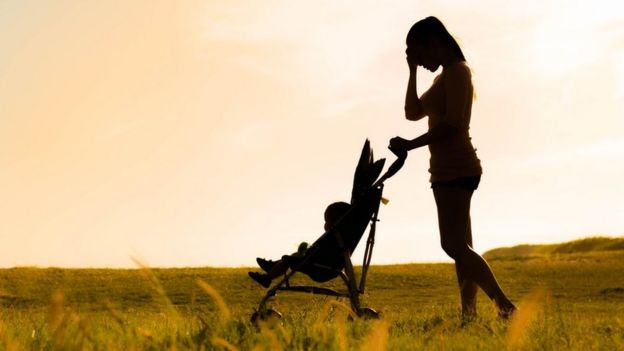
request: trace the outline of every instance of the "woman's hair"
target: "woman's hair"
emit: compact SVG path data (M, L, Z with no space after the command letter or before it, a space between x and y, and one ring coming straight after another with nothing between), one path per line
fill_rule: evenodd
M415 23L408 32L406 43L408 47L416 45L420 46L429 47L433 38L437 39L444 45L448 46L460 58L465 61L465 58L459 45L453 37L438 18L431 16Z

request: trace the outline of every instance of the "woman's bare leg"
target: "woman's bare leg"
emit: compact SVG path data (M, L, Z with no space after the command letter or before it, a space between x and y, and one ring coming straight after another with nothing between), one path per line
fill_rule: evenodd
M461 265L456 262L456 271L462 304L462 316L470 318L476 316L476 310L478 286L475 282L467 278L465 273L463 271ZM470 215L468 215L468 221L466 226L465 237L466 244L472 249L473 245L471 227Z
M456 261L456 269L460 272L459 281L474 281L494 301L501 310L505 311L516 308L506 296L499 285L491 269L485 260L470 247L466 239L466 233L469 222L470 201L473 191L454 187L438 187L433 189L435 199L438 211L438 217L442 247L447 254ZM465 291L467 299L472 293L469 287ZM462 290L462 300L464 295Z

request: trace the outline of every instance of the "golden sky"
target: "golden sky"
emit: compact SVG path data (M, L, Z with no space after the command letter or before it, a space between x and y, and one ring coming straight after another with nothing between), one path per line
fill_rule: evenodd
M521 243L554 242L597 234L624 235L622 196L624 173L624 6L615 1L395 1L392 6L376 1L59 1L9 0L0 4L0 266L134 267L133 256L153 266L252 265L256 256L274 258L293 251L301 240L311 242L323 232L323 209L331 202L349 199L352 175L363 141L369 137L377 157L392 157L385 147L392 136L415 137L426 130L426 122L407 122L403 117L403 101L408 72L404 54L405 36L412 23L431 14L440 18L459 41L471 66L478 97L473 106L471 133L485 172L471 206L476 250ZM448 261L439 245L435 206L428 182L428 150L413 150L404 169L387 183L384 194L391 202L381 208L373 263ZM438 72L420 71L418 85L421 94Z

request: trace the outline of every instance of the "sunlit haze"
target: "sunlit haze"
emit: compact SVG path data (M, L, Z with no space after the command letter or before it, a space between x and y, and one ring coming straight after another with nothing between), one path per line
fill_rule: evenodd
M556 242L593 235L624 235L623 182L624 166L624 5L616 1L395 1L391 4L377 1L59 1L9 0L0 4L0 266L135 267L132 256L152 266L251 266L257 256L272 258L293 252L301 241L313 242L323 231L323 211L331 201L349 200L353 173L363 142L369 137L376 157L394 158L387 148L389 138L399 135L410 139L426 131L426 121L410 122L404 119L403 109L408 70L404 55L406 34L413 22L433 14L442 20L461 45L473 74L477 97L473 105L471 134L485 173L472 201L472 222L476 251L523 243ZM381 207L373 264L450 260L440 248L435 205L428 180L428 149L412 150L403 170L385 184L384 195L391 202ZM420 95L437 74L419 69L418 90ZM354 256L361 261L361 246Z

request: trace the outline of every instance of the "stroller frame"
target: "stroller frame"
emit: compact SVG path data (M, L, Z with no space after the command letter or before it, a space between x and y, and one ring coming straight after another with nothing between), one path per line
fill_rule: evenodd
M389 149L398 157L383 175L375 181L371 181L372 185L367 185L364 194L373 191L378 192L379 198L374 205L371 216L367 222L371 222L364 255L360 279L358 284L349 249L345 245L342 237L337 227L347 216L359 206L365 206L366 196L362 196L357 200L353 202L350 209L308 249L303 259L287 271L281 281L268 290L266 294L259 304L258 308L251 316L252 323L256 323L258 319L265 319L273 317L281 318L281 313L273 309L266 307L269 299L276 296L278 291L304 292L313 294L333 296L340 298L348 297L353 311L358 317L369 318L378 318L380 313L369 307L362 307L360 301L360 295L364 294L367 275L372 257L379 209L383 193L384 182L398 172L403 166L407 157L407 151ZM335 268L312 263L308 265L326 271L341 277L347 288L347 292L340 292L329 288L314 286L291 286L289 280L292 276L308 262L321 247L315 244L328 235L335 235L336 242L344 260L344 267L339 270ZM356 171L356 178L361 163L371 171L376 171L375 178L380 174L385 158L373 163L374 159L367 139ZM365 232L368 224L362 228Z
M320 237L317 241L327 235L335 235L345 263L344 269L339 271L331 267L324 266L319 264L310 264L316 268L324 270L330 270L341 277L347 288L347 292L340 292L329 288L314 286L291 286L289 280L297 272L299 268L303 267L319 247L312 247L301 262L294 267L288 270L280 282L276 284L269 290L261 301L257 310L251 317L253 323L259 318L264 318L273 315L281 317L280 313L272 309L267 309L266 305L271 297L277 296L277 291L303 292L312 294L333 296L342 298L348 297L353 311L358 317L373 318L378 318L378 312L371 308L361 308L359 295L364 294L365 290L366 278L372 257L372 253L375 241L376 225L378 221L379 204L377 204L370 220L371 223L365 249L359 285L357 283L357 279L351 258L351 253L348 249L344 247L341 235L335 228L354 208L349 209L333 226ZM374 185L379 189L381 194L383 191L383 183ZM354 204L353 207L357 206L359 204Z

